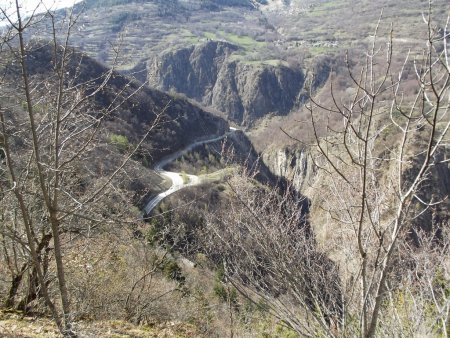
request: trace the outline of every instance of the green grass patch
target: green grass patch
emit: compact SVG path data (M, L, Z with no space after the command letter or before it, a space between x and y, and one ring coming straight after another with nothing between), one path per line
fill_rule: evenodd
M254 65L258 65L258 64L274 66L276 67L281 66L288 66L288 64L286 61L278 59L270 59L266 60L258 60L244 61L244 63Z
M239 35L231 33L228 33L222 30L215 32L204 32L203 35L206 38L212 40L223 40L238 46L242 48L247 51L253 51L258 50L266 46L266 42L257 41L253 38L249 36L245 35Z
M209 174L201 175L199 175L199 178L202 183L210 183L223 181L226 177L228 177L234 173L237 169L236 167L228 167Z
M325 15L329 16L331 14L335 11L339 9L343 6L349 6L344 1L340 0L334 0L336 1L331 1L320 3L314 6L312 10L308 12L308 15L312 17L320 17Z
M228 41L241 47L247 50L254 50L262 48L266 46L266 42L260 42L248 36L241 36L228 33L230 34L226 34L224 38Z
M190 180L189 176L185 173L187 172L182 171L180 174L181 177L183 181L183 184L188 184Z
M312 47L308 48L308 50L313 56L318 55L325 54L331 50L331 48L327 47L318 46L316 47Z
M131 145L130 144L128 138L124 135L115 134L111 134L109 139L111 144L115 145L120 151L125 151L129 149Z
M217 40L218 38L216 33L210 32L204 32L203 34L205 38L212 40Z

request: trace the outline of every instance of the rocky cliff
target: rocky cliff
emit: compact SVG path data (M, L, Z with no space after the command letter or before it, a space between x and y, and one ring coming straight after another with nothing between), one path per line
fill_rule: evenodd
M238 48L233 45L220 42L210 42L205 44L189 47L171 51L152 59L147 62L148 77L151 84L155 85L164 90L174 90L202 102L206 102L211 101L212 92L220 69L228 56Z
M295 189L310 200L313 205L321 205L328 191L322 187L324 176L319 171L312 158L311 149L296 145L265 151L262 155L263 162L274 175L284 178L292 183ZM417 245L419 244L417 234L418 228L427 232L436 232L437 237L440 238L443 227L447 226L450 218L448 211L450 206L448 198L450 194L450 165L448 161L448 153L442 150L435 154L437 164L431 168L430 174L423 182L417 195L421 199L414 200L413 204L417 210L423 209L422 201L441 202L423 211L418 217L411 221L411 238L415 240ZM424 155L416 157L412 162L412 166L403 172L403 181L408 182L415 178ZM323 229L319 231L324 215L321 209L317 207L311 216L319 228L315 230L323 234ZM380 179L381 185L386 183ZM386 172L393 169L385 168Z
M296 190L304 195L306 190L312 183L316 175L317 169L314 165L308 148L291 146L279 149L275 149L264 152L262 156L262 159L264 163L274 175L284 178L291 182Z
M173 90L226 113L230 119L240 124L250 125L254 120L269 114L284 115L291 111L297 102L306 78L300 69L295 69L282 65L271 65L260 62L248 62L238 61L230 56L239 49L238 47L226 42L210 41L204 44L167 52L147 62L146 67L150 84L166 91Z

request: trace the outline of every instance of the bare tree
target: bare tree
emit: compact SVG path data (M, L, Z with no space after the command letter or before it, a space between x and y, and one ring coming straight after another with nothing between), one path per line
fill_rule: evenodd
M309 147L318 171L310 191L314 191L311 213L312 229L327 229L327 242L316 244L313 232L301 218L300 205L295 196L280 195L278 191L247 183L240 177L233 178L229 185L232 198L209 216L204 237L211 259L224 267L228 280L247 298L268 308L272 314L303 336L355 336L366 337L398 335L409 336L418 332L448 336L449 278L448 232L442 230L448 227L447 189L439 187L440 176L448 177L448 150L450 119L450 72L447 42L449 38L448 22L440 27L432 23L431 4L429 13L423 17L426 25L425 50L420 54L408 53L400 69L393 66L394 50L393 31L386 40L379 37L378 24L373 43L361 65L355 65L347 59L348 76L352 83L352 98L336 97L336 92L331 88L333 107L326 107L312 97L308 107L316 142ZM341 125L325 127L320 123L328 118L333 121L341 120ZM420 305L426 305L429 310L426 314ZM414 80L406 72L412 69ZM416 90L410 91L412 80Z
M92 159L101 154L100 145L105 136L103 130L107 119L111 119L124 102L137 93L144 86L129 82L120 88L113 85L114 69L95 68L92 75L86 75L89 70L84 69L84 55L70 47L69 40L79 16L72 11L64 20L57 20L52 12L48 11L42 16L32 15L23 21L19 1L15 0L15 11L12 15L1 9L3 15L9 24L2 37L0 50L4 61L0 111L2 147L6 160L6 169L2 169L2 182L6 183L7 188L2 188L1 194L2 202L9 202L2 207L2 233L4 257L12 278L9 294L5 305L11 306L25 273L30 271L29 292L21 302L25 307L36 298L43 297L62 334L69 337L77 336L72 327L73 318L67 284L64 261L64 242L71 242L67 234L88 231L106 221L107 213L114 211L105 209L104 199L113 195L113 183L157 123L160 115L156 115L141 139L97 181L83 183L89 171L93 170ZM38 43L26 40L26 35L30 36L38 19L49 24L49 41ZM59 298L50 295L50 261L55 262ZM95 99L102 95L107 97L107 106L95 105ZM61 300L61 312L55 301ZM33 68L43 67L42 72Z
M315 162L321 173L315 187L323 195L314 202L320 205L316 214L323 214L322 219L328 219L328 226L336 231L330 245L334 257L340 262L343 287L347 290L344 300L345 316L340 328L341 334L368 337L380 335L389 335L391 328L383 326L388 306L397 307L387 295L400 291L395 285L404 278L408 257L407 253L401 250L401 246L413 239L418 219L446 198L434 184L438 179L438 168L447 161L450 120L449 110L450 72L447 50L448 23L441 29L433 23L430 6L429 14L423 16L427 27L426 47L423 53L414 57L409 53L402 68L398 71L392 68L393 52L392 30L387 43L378 38L378 26L374 36L374 41L357 75L348 63L349 76L353 83L354 95L350 100L341 100L333 95L334 107L328 108L313 100L308 107L316 137L316 152ZM324 114L340 116L342 127L327 130L327 137L319 137L318 115ZM416 93L405 92L405 70L412 61L414 66L416 86ZM448 334L444 324L437 332L444 335ZM441 264L442 256L434 263Z
M323 331L330 332L340 324L342 313L340 284L337 266L322 253L317 250L314 236L306 219L308 208L307 200L296 195L292 188L282 189L263 186L244 171L237 174L227 183L232 195L207 217L204 233L199 236L211 259L224 270L227 282L232 284L246 299L254 303L260 308L268 311L288 327L305 336L312 337Z

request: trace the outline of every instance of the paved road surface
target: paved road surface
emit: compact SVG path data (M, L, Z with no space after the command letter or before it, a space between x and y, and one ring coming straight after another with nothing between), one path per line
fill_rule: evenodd
M199 177L195 175L188 175L184 174L182 177L181 173L166 171L163 169L164 167L178 158L192 150L194 148L201 145L218 141L233 133L238 129L230 127L230 131L220 136L215 136L197 141L189 145L183 149L172 154L164 158L154 165L154 169L158 174L172 180L172 186L167 190L158 194L147 203L144 209L144 215L148 215L164 198L181 189L188 186L193 186L200 183ZM187 182L184 182L183 177L184 176L188 178Z

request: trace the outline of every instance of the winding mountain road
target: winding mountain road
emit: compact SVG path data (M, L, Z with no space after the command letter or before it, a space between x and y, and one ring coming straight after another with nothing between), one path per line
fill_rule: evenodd
M190 186L198 185L201 181L197 175L189 175L176 172L165 171L163 168L167 165L196 147L202 145L215 142L223 139L237 130L236 128L230 127L228 132L220 136L216 136L196 141L179 151L167 156L155 164L154 169L158 174L172 181L172 186L167 190L160 193L151 199L146 205L144 209L144 216L149 215L154 208L166 197L183 188ZM184 181L188 178L187 182Z

